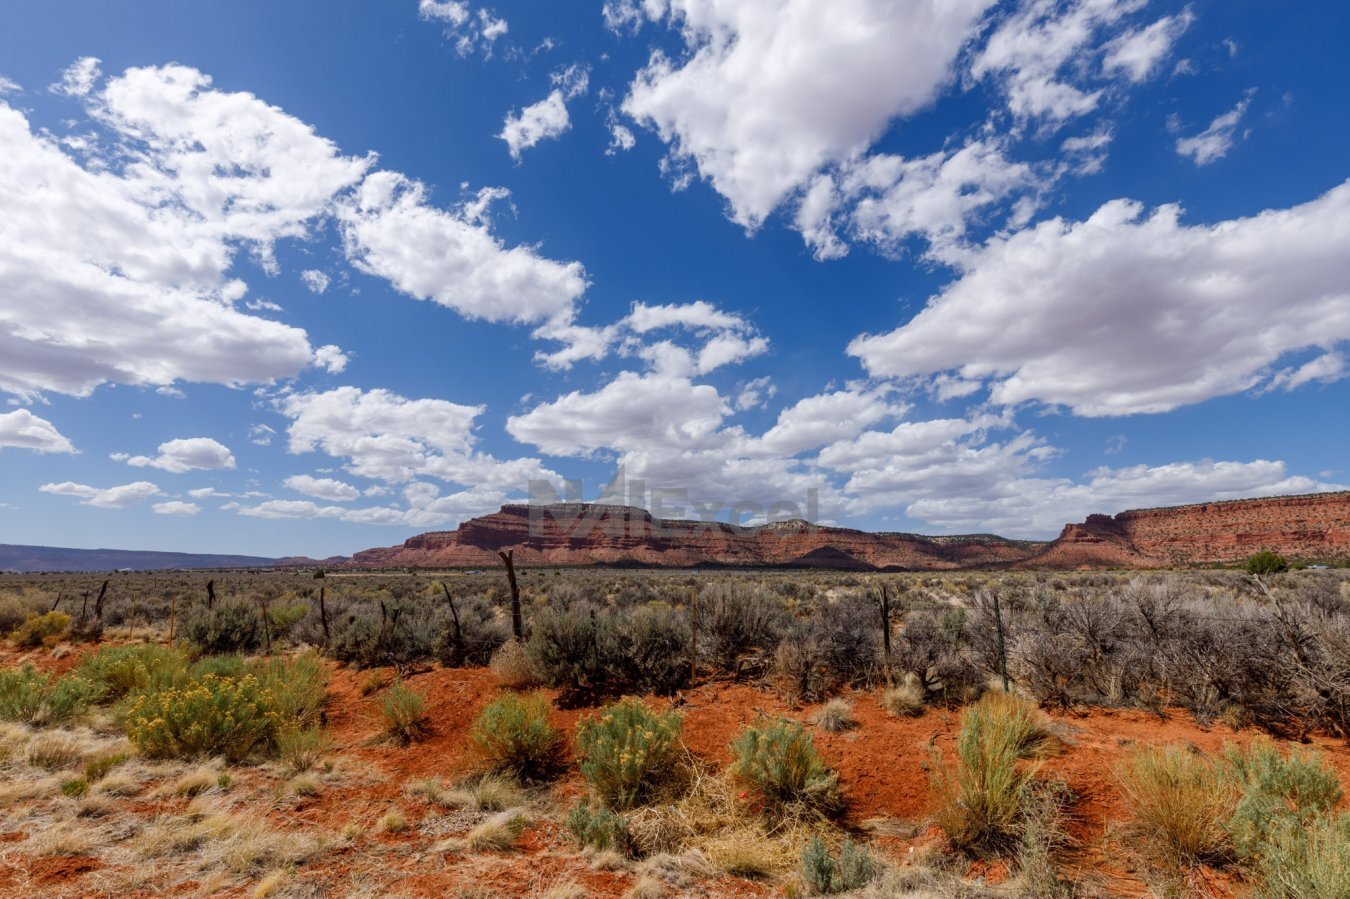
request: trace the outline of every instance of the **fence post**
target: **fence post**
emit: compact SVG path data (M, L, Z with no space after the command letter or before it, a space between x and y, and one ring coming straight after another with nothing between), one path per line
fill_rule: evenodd
M518 586L513 561L514 550L498 551L506 569L511 595L511 606L513 635L516 641L523 641L523 625Z
M695 587L691 592L690 628L691 632L690 657L690 679L691 683L695 680L697 668L697 635L698 607L697 603L698 591Z
M1009 677L1007 671L1005 641L1001 610L997 591L993 591L993 604L997 633L997 641L1002 679L1004 693L1010 692Z

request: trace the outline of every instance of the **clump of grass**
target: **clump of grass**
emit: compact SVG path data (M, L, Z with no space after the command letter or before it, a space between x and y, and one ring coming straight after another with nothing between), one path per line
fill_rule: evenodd
M61 786L61 791L63 795L73 798L78 798L83 796L89 792L89 781L81 777L65 781Z
M597 718L585 719L578 724L577 745L581 771L603 803L615 810L629 809L648 801L662 784L670 779L677 763L682 720L676 712L657 714L638 699L624 699L605 708Z
M320 726L314 725L307 727L287 727L280 730L276 737L276 748L278 757L293 774L301 774L317 766L325 753L331 748L331 741Z
M562 743L561 733L549 722L550 703L546 695L541 692L522 697L515 694L503 695L485 708L476 719L470 733L470 739L490 770L506 774L525 782L545 780L557 770Z
M379 699L379 708L383 723L383 731L386 737L401 745L407 745L427 734L430 730L425 698L420 692L405 686L401 680L396 680Z
M380 671L370 671L361 682L360 687L360 692L363 697L368 697L382 690L391 683L391 679L389 675Z
M1178 745L1171 744L1160 747L1144 747L1132 755L1117 773L1121 791L1133 823L1132 832L1150 854L1174 866L1197 863L1222 863L1231 856L1231 841L1224 825L1232 814L1239 797L1232 781L1212 759Z
M320 656L311 650L289 657L275 657L259 661L247 666L246 671L257 679L261 687L271 695L272 708L286 721L299 728L316 721L327 697L328 673Z
M528 817L522 809L509 809L498 813L470 830L466 838L467 847L474 851L506 851L514 848L520 836L528 825Z
M116 701L134 692L165 689L187 678L188 660L183 650L150 644L133 646L103 647L83 660L78 670L80 676L98 687L98 701L105 702Z
M923 713L925 706L924 690L914 677L907 677L901 684L885 689L880 698L881 706L891 715L897 717L917 717Z
M733 770L736 776L745 781L773 811L792 813L801 812L824 813L836 811L842 802L838 788L838 773L828 766L815 748L811 735L798 723L780 720L766 725L746 728L731 744L735 759Z
M1050 738L1042 718L1032 705L1005 693L990 693L963 712L957 742L957 763L954 773L947 770L936 752L930 779L943 804L936 819L953 845L960 849L1003 850L1015 844L1021 830L1037 767L1020 764L1046 746Z
M87 761L84 767L84 777L91 782L101 780L111 771L126 762L131 757L126 753L118 752L100 755Z
M376 832L397 834L406 831L408 827L406 818L401 809L392 808L378 819L375 826Z
M816 723L826 731L832 733L842 732L857 727L857 721L853 714L852 707L848 701L843 699L834 699L829 701L817 712L815 717Z
M76 767L82 764L86 756L85 745L79 738L67 733L43 733L34 736L28 743L25 750L26 761L31 765L49 771L55 771Z
M173 796L193 798L209 791L218 786L219 771L209 766L203 765L185 773L175 779L156 788L155 794L162 796Z

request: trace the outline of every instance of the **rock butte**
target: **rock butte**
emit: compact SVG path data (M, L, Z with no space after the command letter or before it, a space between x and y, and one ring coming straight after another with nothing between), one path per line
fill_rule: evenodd
M468 520L455 531L431 532L412 537L399 546L358 551L349 564L366 568L483 567L500 563L496 552L511 549L518 566L624 565L666 567L803 567L863 570L940 570L992 568L1150 568L1238 561L1259 550L1271 550L1297 560L1337 560L1350 557L1350 491L1215 502L1089 516L1085 523L1067 525L1054 542L1014 540L991 535L930 536L815 526L799 519L741 528L717 522L654 519L646 510L626 506L573 503L542 506L507 504L496 513Z

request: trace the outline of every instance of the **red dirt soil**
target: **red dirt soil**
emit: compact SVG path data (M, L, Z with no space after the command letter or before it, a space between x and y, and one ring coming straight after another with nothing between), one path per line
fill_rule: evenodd
M636 882L633 873L592 869L555 824L541 820L528 828L517 853L435 853L427 851L428 836L416 827L432 811L426 801L404 795L407 783L431 776L450 782L476 768L468 733L475 716L503 690L489 669L433 669L410 676L404 683L425 695L432 728L426 738L405 748L379 742L378 693L363 698L360 687L372 673L334 667L326 723L343 776L317 796L266 814L272 827L336 836L349 824L361 828L356 847L332 851L297 872L295 877L338 896L354 883L347 878L369 868L371 847L386 847L377 867L385 890L416 897L446 896L471 887L489 894L523 895L558 882L576 881L593 897L620 897ZM857 728L831 735L809 722L816 706L794 707L773 691L754 685L714 681L684 691L673 699L650 698L656 708L676 707L683 714L685 743L692 753L720 767L730 760L729 742L746 724L781 716L808 724L826 760L838 769L849 805L844 824L889 835L874 840L881 853L901 863L915 850L941 842L924 820L934 811L928 772L933 746L951 759L960 713L932 709L915 718L894 718L881 709L876 692L851 694ZM1044 772L1063 778L1076 798L1071 810L1069 872L1094 880L1111 896L1148 896L1143 883L1130 874L1110 830L1125 818L1113 771L1135 747L1178 742L1212 754L1228 742L1245 745L1258 736L1257 731L1199 727L1186 713L1095 709L1051 716L1062 732L1065 748L1044 762ZM782 896L781 889L762 882L729 877L702 882L707 896ZM33 859L35 879L78 877L99 865L97 858ZM1312 739L1345 783L1350 784L1350 746L1327 738ZM394 807L402 811L410 826L400 834L376 833L372 823ZM1226 878L1201 871L1196 895L1231 896ZM553 722L566 734L574 734L577 721L595 709L554 709ZM584 787L576 770L556 789L563 797L582 796ZM994 882L1006 876L1005 867L973 866L970 873ZM53 667L34 654L39 667L69 668L68 656ZM77 894L69 882L49 894Z

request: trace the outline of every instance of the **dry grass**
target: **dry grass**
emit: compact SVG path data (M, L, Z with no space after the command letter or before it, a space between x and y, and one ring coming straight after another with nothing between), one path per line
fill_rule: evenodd
M524 809L516 808L500 812L470 830L466 838L466 844L469 849L475 851L507 851L514 848L520 836L529 824L528 813Z
M30 738L25 747L25 759L31 766L50 771L56 771L75 768L83 764L92 747L96 745L87 737L64 731L41 732Z
M536 686L541 683L524 644L515 640L508 640L492 656L489 666L503 686L512 689L524 689Z
M908 675L903 682L884 691L880 698L880 704L890 715L897 717L916 717L922 714L925 708L925 698L923 689L913 675Z
M395 834L405 832L408 828L406 817L400 808L391 808L375 822L375 832Z
M91 785L91 792L108 796L127 797L139 794L144 788L141 781L128 771L120 770L113 770Z
M814 717L815 722L827 732L836 733L848 730L857 726L857 721L853 713L851 703L844 699L838 698L827 702L816 713Z
M1229 852L1230 838L1223 825L1230 818L1239 797L1234 784L1216 761L1181 746L1173 744L1158 748L1150 747L1139 750L1118 769L1117 778L1132 822L1127 829L1132 842L1154 860L1173 865L1222 861Z
M157 798L172 797L195 797L217 788L220 781L221 771L219 767L207 764L199 766L183 774L170 782L162 784L153 791L152 796Z
M25 843L25 850L37 856L70 856L90 854L104 841L104 837L94 828L69 822L59 822L39 829Z

